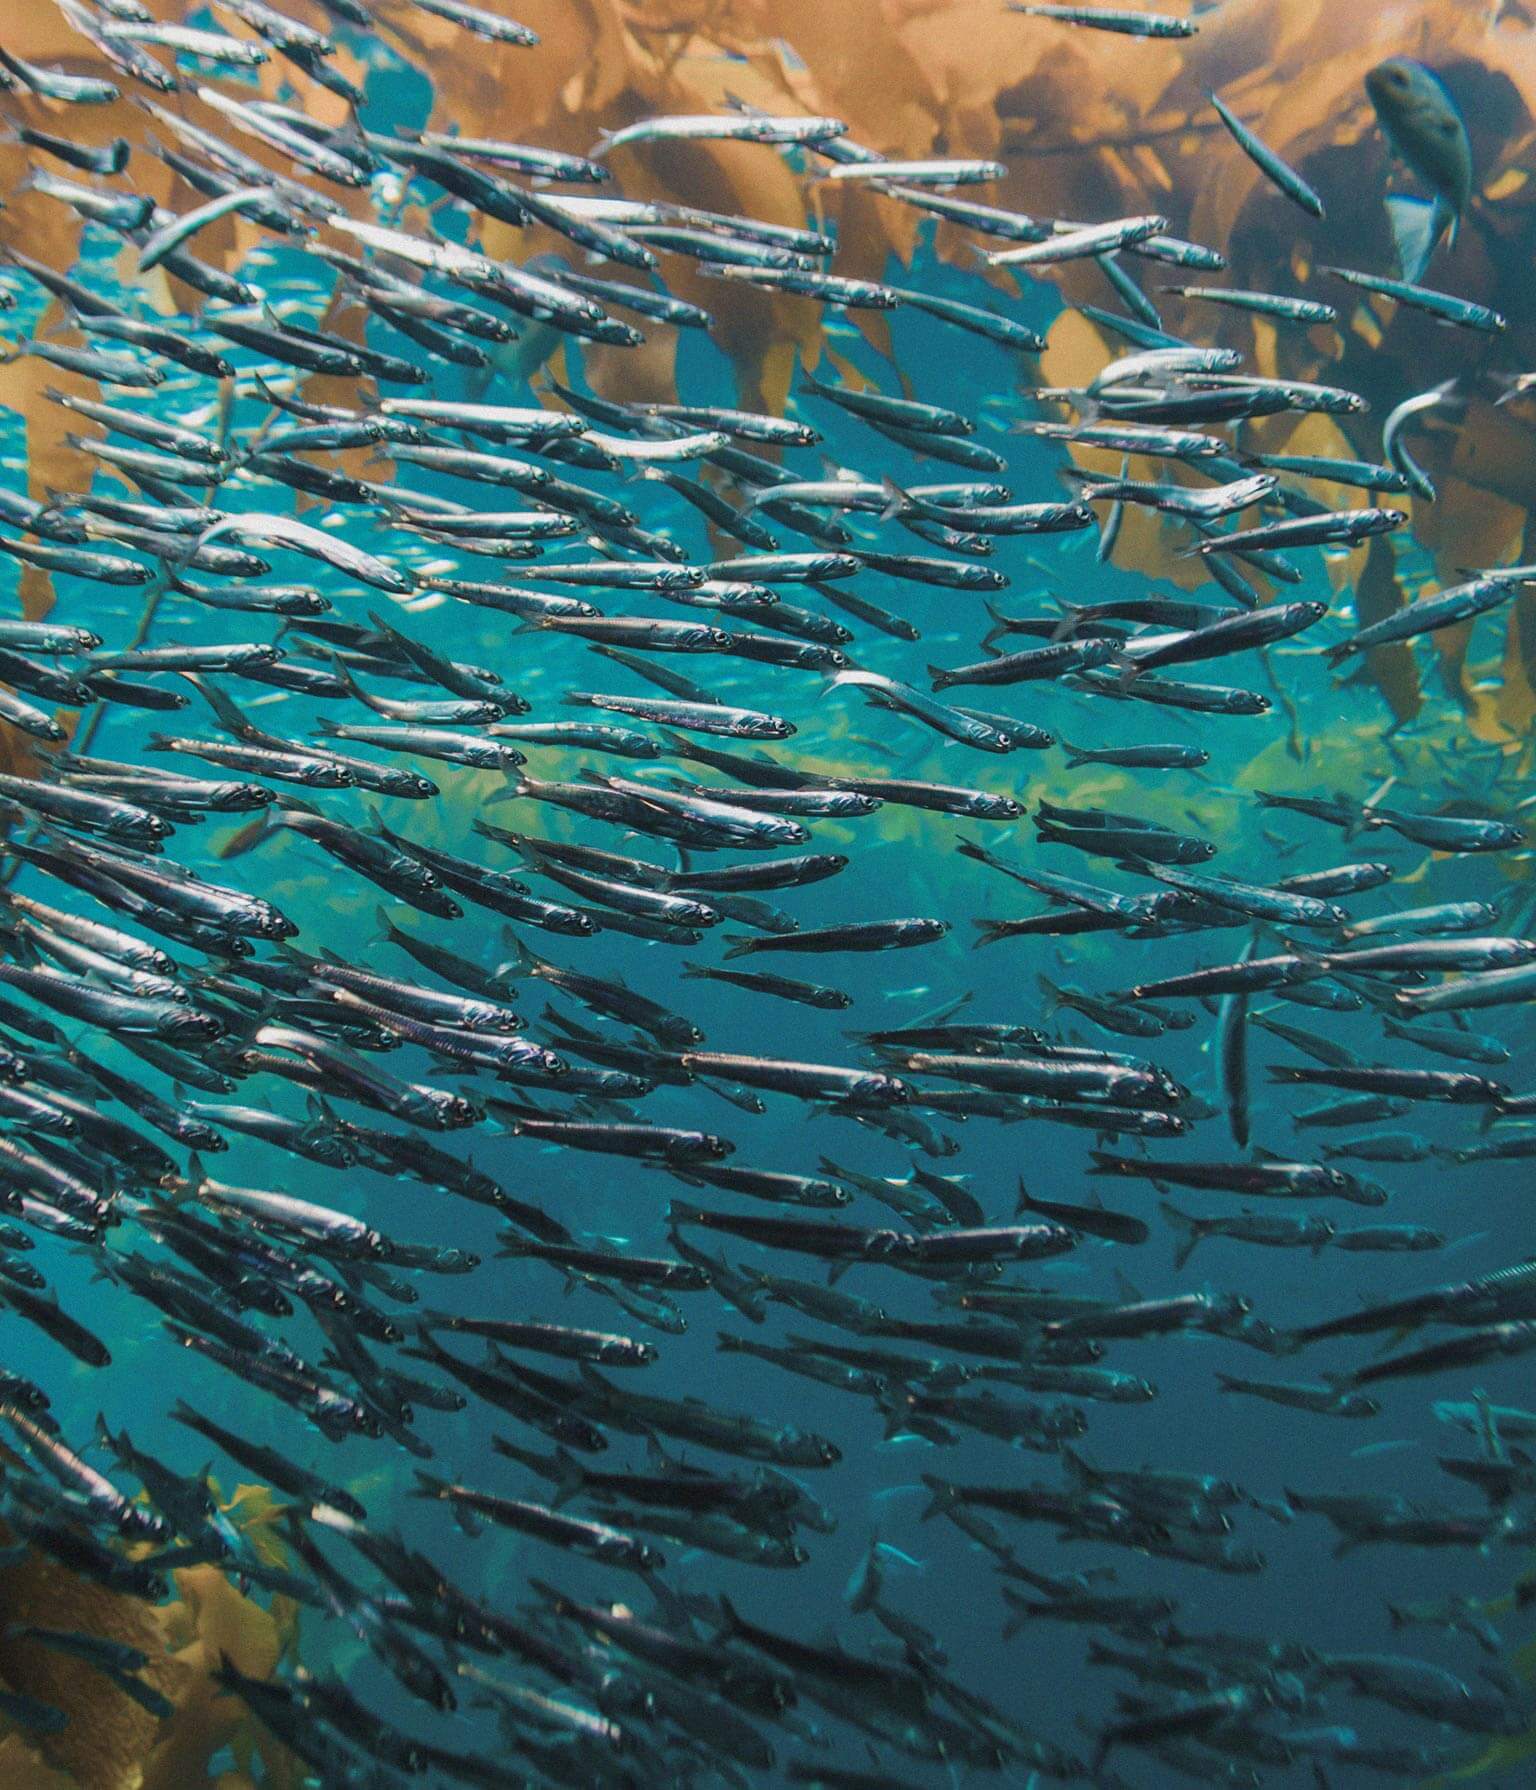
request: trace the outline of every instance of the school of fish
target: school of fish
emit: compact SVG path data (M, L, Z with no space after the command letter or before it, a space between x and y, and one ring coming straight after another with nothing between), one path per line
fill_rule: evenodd
M1367 624L1318 577L1435 495L1410 446L1417 418L1450 402L1434 366L1381 424L1379 460L1250 454L1242 425L1288 412L1359 419L1353 390L1257 374L1233 350L1165 332L1157 291L1305 328L1374 302L1496 337L1505 319L1449 291L1475 182L1465 122L1426 62L1384 61L1366 91L1411 190L1388 195L1397 267L1318 267L1274 293L1224 287L1221 246L1176 239L1161 214L1041 220L972 197L1004 172L987 159L883 157L834 118L735 110L637 119L578 156L516 141L380 128L331 55L414 10L537 60L539 39L496 0L221 0L174 23L135 0L55 0L80 42L67 70L0 51L0 108L44 194L141 276L160 268L207 302L176 315L5 242L0 291L9 348L58 370L57 426L95 466L88 490L0 490L0 555L52 581L48 613L0 617L0 719L31 755L1 776L0 1003L0 1571L36 1553L113 1592L158 1603L192 1561L303 1608L305 1659L337 1646L362 1667L217 1676L324 1790L444 1786L1314 1785L1420 1782L1527 1732L1536 1711L1505 1645L1536 1585L1514 1583L1536 1535L1536 1412L1491 1402L1482 1379L1536 1347L1536 1260L1511 1236L1486 1273L1433 1265L1468 1220L1402 1218L1428 1167L1454 1204L1462 1165L1536 1158L1536 1089L1518 1078L1536 957L1505 874L1531 851L1519 792L1369 787L1320 755L1287 790L1239 788L1242 764L1298 724L1287 681L1502 611L1536 566L1487 566ZM882 384L803 367L783 416L712 400L616 401L580 377L581 353L712 326L665 278L680 265L844 314L906 310L1014 371L993 415L969 415L924 364ZM1083 389L1040 383L1041 338L985 276L850 278L812 199L836 184L972 231L978 264L1032 275L1091 258L1106 275L1102 368ZM630 151L727 141L791 161L808 195L802 227L621 196ZM1243 1613L1281 1531L1313 1551L1319 1602L1339 1555L1383 1549L1376 1647L1345 1653ZM1360 1259L1369 1294L1305 1323L1199 1266L1229 1245ZM1155 1461L1115 1432L1198 1385L1271 1425L1268 1483L1228 1479L1219 1434L1178 1428ZM1160 513L1201 582L1088 603L1065 597L1138 508ZM1354 1451L1398 1399L1445 1425L1443 1502L1383 1489ZM996 26L1092 34L1115 56L1199 30L1201 12L999 3ZM140 1653L87 1632L27 1625L7 1641L83 1662L154 1717L170 1713ZM111 105L148 111L158 153L205 202L173 214L135 190L133 152L71 122ZM304 273L280 288L199 259L199 233L237 214ZM1320 219L1328 200L1216 92L1209 105L1282 206ZM1417 1597L1419 1549L1508 1562L1503 1600ZM249 1476L283 1502L284 1566L244 1544L213 1490ZM795 1596L838 1531L871 1540L842 1600ZM484 219L554 231L568 251L516 262L481 252ZM0 1684L0 1718L46 1747L67 1718L44 1698ZM1077 1704L1036 1697L1031 1661L1085 1645ZM318 931L281 882L321 867L341 920ZM1014 1694L982 1692L958 1660L1002 1637ZM246 71L279 57L292 101L252 99ZM305 111L316 82L354 106L343 129ZM150 1342L114 1368L120 1297ZM921 1596L911 1537L949 1538ZM396 1480L411 1488L411 1534L378 1511ZM513 1537L512 1573L483 1574L485 1539ZM1067 447L1108 449L1119 477L1074 468ZM496 652L465 663L452 641L467 618ZM1062 455L1046 483L1019 475L1018 451Z

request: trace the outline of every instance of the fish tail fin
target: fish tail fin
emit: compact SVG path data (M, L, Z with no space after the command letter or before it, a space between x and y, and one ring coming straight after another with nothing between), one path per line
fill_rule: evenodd
M1094 1483L1094 1476L1087 1463L1077 1451L1065 1443L1061 1450L1061 1458L1069 1478L1077 1489L1086 1489Z
M749 954L758 948L758 938L754 935L726 935L727 948L724 954L727 959Z
M1218 1372L1215 1376L1218 1388L1221 1392L1240 1392L1245 1390L1245 1383L1240 1379L1234 1376Z
M931 664L927 664L926 669L932 681L932 687L934 691L939 691L949 688L957 681L950 672Z
M1004 920L993 920L982 918L974 922L979 934L976 942L976 949L999 942L1011 936L1012 921Z
M349 696L356 700L363 702L365 706L376 709L374 700L359 686L348 668L335 652L329 654L333 672Z
M551 1500L553 1507L558 1508L583 1490L585 1483L585 1474L580 1462L564 1446L557 1446L554 1457L559 1472Z
M1034 1200L1028 1191L1023 1177L1019 1176L1017 1182L1017 1196L1015 1210L1015 1217L1021 1216L1026 1212L1036 1209Z
M887 501L881 515L881 520L890 521L913 506L913 501L908 493L888 476L884 476L880 482Z
M241 856L260 845L281 825L264 813L238 830L218 846L215 855L222 861Z
M413 1498L440 1499L448 1488L448 1482L417 1468L414 1472L415 1485L409 1494Z
M1417 283L1426 271L1441 236L1448 233L1448 240L1454 243L1457 215L1439 198L1428 200L1408 194L1394 194L1384 201L1401 275L1408 283Z
M922 1481L931 1494L929 1503L921 1514L920 1520L925 1522L955 1506L958 1501L957 1489L949 1482L929 1474L922 1474Z
M544 1580L530 1576L527 1581L531 1589L544 1601L557 1609L567 1603L567 1596Z
M1077 768L1088 761L1088 749L1079 748L1062 738L1058 741L1068 756L1068 768Z
M533 784L526 778L514 770L506 773L505 781L500 787L492 790L483 799L485 804L489 805L520 798L530 795L533 791Z
M1160 1210L1165 1220L1180 1234L1175 1253L1175 1268L1180 1271L1186 1264L1205 1233L1201 1221L1185 1213L1167 1202L1161 1202Z
M507 956L497 968L497 974L534 975L540 961L520 940L510 926L503 926L501 934L501 945Z

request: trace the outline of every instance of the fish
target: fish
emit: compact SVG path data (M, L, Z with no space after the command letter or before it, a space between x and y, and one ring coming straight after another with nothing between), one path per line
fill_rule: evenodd
M1319 270L1358 288L1379 294L1414 309L1420 310L1448 325L1468 328L1491 334L1501 334L1507 327L1507 319L1491 308L1422 287L1405 280L1393 280L1348 269L1326 267Z
M1172 15L1120 8L1045 4L1025 4L1010 0L1009 10L1016 13L1134 37L1172 39L1193 37L1199 28L1195 21Z
M1254 1396L1275 1404L1326 1415L1358 1419L1378 1416L1381 1407L1378 1400L1329 1384L1256 1381L1221 1373L1218 1383L1222 1391Z
M1211 10L1014 5L1002 26L1032 102L994 146L905 101L876 17L853 19L894 121L875 146L849 131L862 56L767 39L772 111L730 91L767 65L706 18L656 95L608 67L682 39L637 14L597 59L579 24L453 0L217 1L212 15L65 0L41 63L0 51L17 204L0 217L0 301L28 434L0 480L0 828L0 1302L32 1351L0 1375L8 1548L57 1583L67 1617L21 1610L4 1646L186 1733L147 1645L76 1613L76 1597L305 1613L272 1670L208 1654L235 1759L274 1745L327 1785L805 1781L854 1790L967 1774L1118 1785L1122 1769L1242 1786L1288 1766L1443 1775L1465 1754L1363 1737L1362 1697L1481 1745L1527 1723L1493 1628L1529 1587L1413 1604L1387 1577L1435 1546L1498 1562L1533 1537L1529 1412L1491 1399L1534 1344L1536 1272L1448 1209L1472 1163L1490 1215L1535 1147L1514 1012L1535 995L1519 721L1488 644L1522 610L1531 567L1490 564L1456 520L1529 380L1467 369L1519 334L1517 288L1467 261L1454 293L1319 241L1371 164L1370 134L1271 135L1266 61ZM1466 126L1434 76L1403 59L1408 98L1373 69L1365 94L1427 200L1391 200L1410 259L1511 200L1478 199ZM1115 57L1182 57L1185 111L1078 130ZM1213 1587L1267 1572L1257 1523L1282 1522L1301 1578L1282 1635L1212 1612ZM983 1649L1033 1623L1088 1625L1088 1647L1021 1692ZM1471 1506L1374 1483L1375 1458L1444 1420L1474 1446L1424 1458ZM1189 214L1184 165L1215 155L1258 208L1219 233ZM16 1687L0 1703L28 1739L89 1718ZM1470 668L1400 701L1396 673L1427 642L1455 672L1471 631ZM1492 1648L1477 1679L1438 1665L1436 1626ZM837 959L831 982L744 965L768 951ZM1425 1286L1408 1257L1479 1251L1462 1276ZM1392 1438L1356 1449L1332 1419L1382 1417ZM1351 1555L1369 1544L1390 1602L1362 1597ZM1175 668L1242 655L1231 682L1187 683ZM910 1469L938 1448L966 1450L965 1479ZM1147 177L1164 127L1182 143L1165 180ZM1346 1654L1321 1600L1355 1601ZM1154 530L1181 589L1149 576ZM840 1529L859 1565L827 1578ZM1119 198L1082 176L1110 155ZM1126 1182L1113 1206L1071 1182Z
M1307 182L1252 131L1216 93L1212 92L1207 96L1221 121L1242 150L1276 188L1307 214L1320 220L1327 216L1322 199Z
M1105 255L1115 250L1132 247L1168 230L1168 218L1159 214L1151 213L1130 216L1105 223L1065 229L1039 242L1012 249L982 253L988 266L1033 266L1054 264L1062 261Z
M1140 1219L1107 1210L1098 1205L1084 1207L1042 1200L1027 1193L1021 1179L1018 1189L1017 1214L1033 1213L1074 1230L1099 1237L1107 1241L1134 1245L1146 1241L1150 1234L1148 1226Z
M1472 151L1463 115L1442 79L1426 64L1407 57L1393 57L1371 68L1365 79L1366 92L1393 153L1431 190L1431 201L1414 200L1405 195L1386 201L1403 280L1413 285L1421 279L1442 236L1454 248L1461 219L1471 201Z
M1315 1254L1333 1238L1333 1226L1329 1221L1310 1215L1233 1214L1210 1217L1193 1217L1164 1201L1160 1209L1164 1218L1180 1235L1175 1257L1175 1266L1182 1269L1197 1246L1205 1237L1220 1236L1266 1246L1310 1248Z
M1205 539L1189 549L1190 553L1205 556L1215 553L1241 552L1301 545L1340 543L1353 544L1372 535L1394 530L1407 520L1407 512L1389 508L1367 508L1353 511L1331 512L1321 517L1296 518Z

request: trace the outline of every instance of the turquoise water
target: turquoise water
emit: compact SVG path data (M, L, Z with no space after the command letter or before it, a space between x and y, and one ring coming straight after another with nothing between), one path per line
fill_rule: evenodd
M1491 1104L1419 1100L1366 1126L1298 1128L1328 1087L1273 1085L1269 1068L1311 1059L1249 1024L1250 1140L1228 1132L1217 999L1170 999L1175 1024L1152 1039L1102 1028L1056 1004L1041 978L1108 996L1135 984L1290 949L1337 948L1337 934L1252 924L980 939L979 923L1047 911L1046 898L956 849L971 840L1028 872L1075 879L1125 897L1159 887L1118 855L1092 857L1039 839L1040 802L1133 815L1215 847L1208 870L1271 888L1280 878L1379 861L1384 887L1340 898L1351 920L1459 901L1499 905L1484 931L1514 938L1529 924L1517 852L1431 854L1361 809L1369 797L1416 812L1518 820L1523 787L1432 684L1423 714L1392 730L1380 695L1325 661L1355 626L1322 553L1301 548L1298 583L1278 588L1330 613L1300 638L1164 674L1264 693L1272 706L1256 716L1202 715L1059 678L942 694L1049 731L1056 744L1004 756L969 750L822 671L757 663L728 653L654 654L712 700L786 717L793 736L761 745L693 735L703 745L840 777L962 784L1019 811L1001 821L887 803L863 818L810 821L797 849L847 858L840 875L764 897L805 930L921 916L947 923L943 938L916 949L732 959L845 991L849 1004L826 1012L683 973L750 931L730 917L695 940L649 941L610 924L589 938L506 922L469 901L453 920L412 911L295 831L234 815L176 827L164 858L223 886L263 896L294 922L293 949L448 991L380 933L379 906L418 941L499 976L529 1038L581 1062L562 1017L655 1057L656 1042L527 972L519 953L623 985L692 1021L706 1050L887 1071L911 1083L907 1136L882 1128L880 1112L671 1079L624 1101L578 1098L546 1084L499 1086L410 1041L363 1053L372 1067L429 1086L518 1103L541 1118L701 1129L734 1146L730 1165L840 1179L852 1202L825 1214L737 1196L626 1156L516 1136L516 1113L424 1137L541 1209L585 1247L667 1259L670 1201L737 1216L942 1236L941 1213L882 1205L850 1177L904 1182L914 1169L953 1179L991 1227L1015 1220L1020 1180L1038 1200L1105 1205L1150 1227L1136 1246L1079 1236L1039 1261L966 1278L860 1259L828 1274L825 1261L688 1228L684 1236L752 1275L787 1276L876 1303L894 1324L960 1323L964 1293L1021 1287L1109 1303L1208 1291L1244 1295L1256 1321L1242 1337L1190 1334L1104 1342L1098 1367L1144 1378L1156 1396L1130 1404L973 1380L936 1382L914 1406L890 1373L851 1392L734 1351L718 1340L903 1349L974 1369L991 1359L898 1334L861 1335L765 1300L750 1321L718 1290L680 1292L658 1312L499 1254L498 1215L429 1183L325 1166L231 1132L228 1151L202 1158L216 1182L292 1196L365 1221L383 1239L474 1252L474 1272L357 1286L399 1334L362 1342L376 1360L444 1384L402 1351L427 1314L621 1332L653 1346L643 1372L608 1374L622 1391L697 1400L814 1434L841 1457L823 1470L787 1469L832 1520L796 1532L801 1563L779 1569L643 1530L667 1558L656 1583L490 1523L466 1535L446 1507L413 1496L416 1470L499 1496L547 1502L551 1487L492 1445L550 1453L541 1429L472 1396L457 1414L417 1402L405 1447L386 1437L327 1440L292 1402L168 1339L159 1312L100 1269L129 1249L168 1264L138 1215L163 1194L217 1213L229 1247L245 1233L219 1192L188 1179L159 1191L99 1150L83 1161L119 1220L85 1246L39 1235L26 1260L111 1350L111 1366L88 1369L11 1310L3 1366L46 1390L61 1436L83 1451L100 1411L136 1445L196 1476L209 1447L170 1418L176 1399L344 1489L367 1506L367 1528L421 1550L454 1588L516 1624L539 1603L533 1580L592 1603L620 1603L710 1644L723 1628L722 1596L748 1621L804 1642L837 1642L926 1682L923 1714L878 1738L810 1671L793 1715L757 1724L774 1762L732 1759L635 1702L634 1667L546 1615L531 1624L570 1664L563 1683L511 1650L481 1651L431 1633L431 1600L359 1619L352 1599L399 1593L320 1516L297 1518L349 1583L351 1621L306 1608L297 1641L309 1672L334 1671L382 1723L448 1751L412 1782L1310 1783L1312 1756L1336 1787L1385 1781L1297 1737L1326 1726L1425 1751L1401 1776L1474 1757L1499 1728L1525 1724L1522 1690L1498 1677L1524 1639L1524 1616L1496 1616L1501 1650L1428 1625L1394 1628L1389 1609L1458 1597L1496 1599L1519 1577L1528 1504L1491 1505L1437 1464L1478 1442L1435 1419L1431 1402L1529 1403L1520 1359L1382 1383L1380 1413L1359 1423L1222 1392L1218 1375L1318 1381L1462 1331L1326 1340L1301 1352L1252 1345L1420 1288L1469 1281L1520 1261L1528 1194L1519 1161L1459 1165L1450 1153L1512 1131ZM1062 1434L1093 1468L1213 1474L1246 1495L1191 1499L1120 1544L991 1513L1016 1566L1037 1574L1112 1573L1093 1589L1166 1595L1183 1634L1226 1631L1311 1651L1300 1669L1264 1673L1227 1655L1176 1696L1240 1695L1234 1722L1205 1721L1176 1751L1128 1734L1096 1765L1097 1736L1116 1737L1131 1684L1098 1648L1188 1663L1173 1637L1028 1621L1001 1641L1006 1590L1034 1597L1029 1584L931 1507L932 1481L1017 1490L1075 1485ZM881 357L835 311L827 337L870 385L975 419L974 440L1002 459L997 475L919 459L831 405L799 393L790 412L818 429L816 446L788 449L782 463L798 478L832 465L904 487L971 477L1049 502L1065 490L1061 446L1010 425L1064 414L1024 395L1037 363L902 306ZM927 691L927 670L981 659L989 602L1011 617L1060 617L1063 605L1175 596L1174 586L1100 549L1100 530L999 537L984 560L1008 587L987 598L862 569L856 596L906 620L917 637L900 640L788 582L778 596L848 624L849 662ZM1147 1058L1176 1082L1188 1134L1168 1144L1053 1120L1049 1103L965 1116L923 1108L927 1095L967 1085L873 1053L862 1034L932 1024L1037 1028L1048 1045ZM1239 1192L1163 1193L1183 1211L1223 1215L1316 1213L1339 1230L1370 1223L1429 1227L1440 1245L1419 1254L1260 1246L1216 1234L1175 1265L1177 1237L1150 1180L1091 1178L1092 1152L1238 1165L1315 1158L1361 1130L1414 1131L1421 1162L1339 1162L1389 1194L1385 1208ZM272 572L254 582L304 583L365 628L373 612L446 659L489 669L528 706L515 723L603 718L563 699L574 690L661 695L589 642L421 590L397 602L311 559L259 547ZM768 857L696 851L519 795L519 781L405 755L441 792L432 800L280 787L350 828L390 830L524 880L546 901L580 900L475 830L475 821L638 858L660 872ZM251 613L208 610L156 584L126 591L55 573L52 619L153 648L277 640L289 664L327 669L315 637ZM1319 975L1338 1011L1264 993L1255 1014L1321 1034L1361 1063L1492 1077L1523 1092L1527 1031L1518 1005L1471 1014L1510 1057L1493 1068L1450 1060L1384 1031L1392 981ZM243 1009L229 999L247 965L165 940L195 1005L206 999L240 1043L294 1056L265 1022L370 1045L386 1042L274 986ZM1495 1717L1454 1727L1351 1694L1326 1655L1388 1653L1440 1667L1499 1703ZM1389 1495L1469 1522L1476 1545L1338 1548L1323 1517L1291 1509L1286 1494ZM624 1755L574 1737L569 1711L550 1718L459 1681L456 1711L434 1711L389 1670L388 1636L408 1636L452 1679L458 1664L588 1710L600 1707L631 1736ZM429 562L457 560L460 576L551 591L538 566L412 541L381 504L308 505L299 514L337 538L428 577ZM193 757L151 749L156 732L219 738L196 692L174 715L99 702L84 723L91 755L221 777ZM540 462L627 507L699 565L740 551L660 482ZM374 319L367 341L428 370L408 395L553 406L546 369L489 379L447 366ZM926 230L896 285L987 304L1044 335L1062 299L1040 279L1006 298L936 256ZM249 678L211 680L262 730L312 744L322 720L376 720L355 700L312 700ZM526 775L572 782L589 770L654 782L725 780L670 747L654 762L530 744ZM320 1063L322 1106L270 1069L223 1097L299 1119L410 1129L351 1101ZM334 281L315 256L284 247L247 269L280 312L315 324ZM215 1098L145 1064L110 1025L59 1019L66 1038L172 1104ZM368 86L363 123L380 133L425 116L424 78L383 57ZM678 393L691 405L737 403L733 367L703 332L683 332ZM211 433L219 427L216 384L174 372L159 394L108 401ZM1054 1437L1015 1447L965 1421L975 1396L1051 1405ZM308 1312L251 1323L351 1395L359 1389ZM1068 764L1073 747L1201 746L1210 761L1194 772ZM524 497L408 465L392 481L470 508L532 508ZM642 1420L610 1415L594 1471L659 1470ZM17 863L11 889L101 922L132 919ZM647 591L582 590L604 615L718 621ZM933 556L942 551L874 513L845 517L858 548ZM264 356L231 350L240 377L227 444L238 453L272 407L244 378ZM232 478L208 498L227 512L293 512L292 492ZM1340 798L1354 811L1347 829L1260 804L1254 790ZM120 238L87 226L75 275L112 294ZM368 691L397 701L443 700L430 678L384 675L377 659L358 673ZM691 1469L751 1477L753 1461L678 1439L662 1440ZM1213 1539L1264 1558L1241 1573L1166 1557ZM312 1782L404 1783L359 1750L355 1777L333 1760ZM37 286L13 269L16 338L43 322ZM564 382L602 392L599 363L567 338ZM1391 538L1404 584L1428 577L1429 559L1406 531ZM329 1275L339 1270L270 1214L259 1229ZM579 1398L573 1365L537 1352L513 1357ZM578 1498L563 1508L625 1529L621 1509ZM1469 660L1488 659L1503 611L1479 621ZM5 1030L10 1050L55 1059L59 1047ZM523 454L440 429L433 440L483 453ZM597 557L580 538L547 551L548 565ZM3 454L17 491L26 447L14 427ZM433 1330L461 1359L479 1363L474 1337ZM472 239L463 213L439 215L444 235ZM252 1475L213 1460L226 1495ZM286 947L260 942L253 962L284 966ZM93 490L128 498L127 482L99 473ZM1050 1343L1017 1335L1019 1365Z

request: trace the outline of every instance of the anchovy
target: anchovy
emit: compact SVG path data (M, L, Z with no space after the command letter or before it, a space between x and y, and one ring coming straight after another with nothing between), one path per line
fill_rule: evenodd
M1323 201L1309 184L1239 119L1218 94L1211 92L1207 98L1238 145L1277 189L1303 210L1319 220L1326 216Z
M1364 814L1367 825L1384 825L1415 843L1435 850L1458 852L1508 850L1524 844L1524 830L1515 824L1473 817L1413 814L1386 808L1378 804L1367 805Z
M1363 509L1350 511L1330 512L1322 517L1302 517L1208 538L1188 551L1204 556L1218 553L1243 552L1304 545L1353 544L1370 536L1399 528L1407 519L1407 512L1391 509Z
M1434 502L1436 497L1434 484L1412 456L1402 438L1405 431L1412 419L1444 403L1451 392L1451 381L1427 391L1404 399L1384 420L1382 430L1382 451L1385 461L1405 477L1411 490L1427 502Z
M865 689L879 704L902 710L947 737L981 750L1003 753L1025 746L1042 748L1054 742L1052 736L1031 724L999 721L936 702L906 684L873 672L852 669L835 673L831 681L834 686L850 686Z
M955 158L891 159L881 158L874 161L840 162L820 172L818 177L833 182L854 184L893 179L915 184L933 184L941 187L985 183L1004 178L1007 171L1002 164L992 160Z
M1335 1197L1365 1204L1384 1204L1385 1195L1372 1195L1367 1184L1344 1172L1324 1164L1267 1160L1254 1163L1189 1162L1130 1157L1099 1150L1091 1152L1091 1173L1137 1177L1151 1180L1154 1184L1233 1191L1251 1196L1288 1198Z
M1164 216L1150 214L1127 217L1107 223L1063 230L1041 242L984 254L983 258L989 266L1034 266L1054 264L1064 260L1098 256L1141 243L1166 231L1169 220Z
M1362 1065L1350 1067L1270 1065L1271 1078L1277 1081L1329 1086L1414 1099L1497 1105L1509 1091L1506 1085L1487 1078L1459 1072L1393 1068L1385 1066Z
M1337 323L1337 310L1326 303L1287 295L1237 289L1173 284L1161 288L1166 292L1189 299L1207 302L1309 325Z
M1331 266L1321 266L1318 271L1356 287L1391 299L1410 308L1425 312L1441 322L1493 334L1500 334L1507 328L1507 321L1502 315L1488 307L1429 289L1413 283Z
M794 732L794 725L780 716L716 703L701 703L605 693L573 691L562 696L566 703L605 710L656 723L735 738L782 739Z
M825 953L846 951L863 952L912 947L934 942L949 931L948 922L931 919L897 919L868 921L808 930L781 936L732 938L726 956L731 957L766 951L787 951Z
M1025 3L1020 0L1010 0L1008 11L1138 38L1173 39L1193 37L1200 28L1196 20L1145 11L1098 6Z
M1044 349L1044 339L1034 329L1004 314L923 290L903 287L887 287L897 303L907 305L1006 347L1038 354Z
M1518 967L1491 969L1485 972L1454 978L1424 990L1404 989L1394 995L1395 1004L1410 1014L1418 1014L1475 1009L1508 1004L1519 1004L1536 998L1536 965L1522 964Z
M852 1004L852 997L838 989L768 974L733 970L690 964L683 967L683 976L723 982L797 1003L825 1010L843 1010Z
M1396 641L1409 640L1456 624L1468 622L1510 600L1514 586L1498 576L1474 580L1403 606L1400 610L1358 631L1355 635L1329 649L1329 663L1339 664L1351 656Z
M1342 926L1347 918L1342 909L1321 899L1279 888L1264 888L1232 878L1199 873L1174 866L1149 862L1136 865L1147 875L1202 900L1257 918L1290 925L1313 926Z

